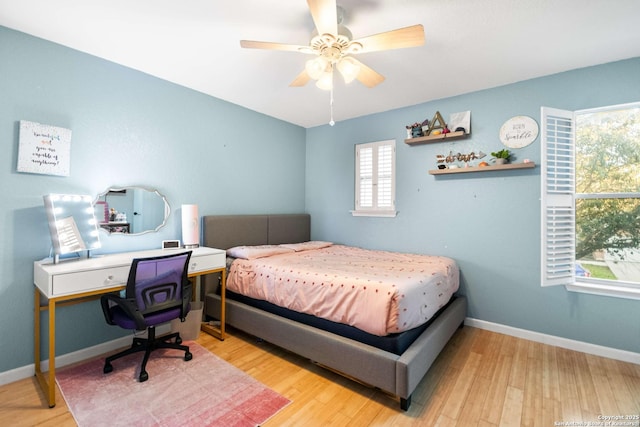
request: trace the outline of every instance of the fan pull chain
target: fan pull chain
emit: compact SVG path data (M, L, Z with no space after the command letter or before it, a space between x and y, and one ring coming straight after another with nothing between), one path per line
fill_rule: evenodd
M334 126L335 122L333 116L333 105L334 101L333 94L333 85L331 86L330 95L330 123L329 121L330 126Z

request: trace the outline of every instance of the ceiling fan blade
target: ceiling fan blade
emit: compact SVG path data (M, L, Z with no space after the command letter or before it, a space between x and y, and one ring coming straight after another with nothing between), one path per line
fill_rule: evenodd
M334 35L337 35L337 7L336 0L307 0L308 5L315 25L319 35L327 33Z
M306 85L311 78L310 77L306 70L304 70L290 83L289 87L301 87Z
M361 68L356 78L363 84L368 87L372 88L381 83L385 80L385 77L375 71L361 62L356 59L352 57L350 58Z
M242 48L262 49L301 52L305 53L310 50L308 46L295 45L271 42L256 41L246 40L241 40L240 44Z
M353 41L362 44L362 49L357 52L361 53L379 51L420 46L425 43L424 27L419 23L418 25L411 26L382 33L355 40Z

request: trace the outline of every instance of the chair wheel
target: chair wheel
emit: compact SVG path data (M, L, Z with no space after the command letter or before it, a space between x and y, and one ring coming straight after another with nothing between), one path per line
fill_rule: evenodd
M189 361L192 360L192 356L193 357L191 352L186 352L184 358L185 361Z
M108 362L106 362L103 369L103 373L105 374L109 373L113 371L113 366Z
M149 376L147 372L146 371L142 371L140 374L139 378L139 382L144 382L148 380Z
M175 340L176 345L177 344L181 344L182 342L182 338L179 336L177 336Z

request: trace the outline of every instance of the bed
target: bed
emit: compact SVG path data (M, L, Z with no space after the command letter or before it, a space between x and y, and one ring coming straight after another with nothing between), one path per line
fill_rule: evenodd
M427 323L386 337L363 331L353 326L345 325L305 313L298 313L258 299L250 298L231 292L227 292L226 305L226 320L227 324L283 348L310 359L314 362L398 397L402 409L406 411L411 403L411 395L435 359L458 328L462 326L466 315L466 298L455 294ZM204 245L211 247L226 249L244 245L249 246L293 244L310 241L310 216L306 214L273 214L269 215L228 215L203 217ZM216 277L209 275L203 281L203 298L205 302L205 316L210 319L218 319L220 315L220 297Z

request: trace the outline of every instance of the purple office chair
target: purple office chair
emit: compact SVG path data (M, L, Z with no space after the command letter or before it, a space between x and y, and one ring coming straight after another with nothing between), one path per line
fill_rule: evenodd
M148 379L146 367L151 351L160 348L170 348L185 351L184 361L193 359L188 346L181 345L182 341L178 332L156 338L155 326L179 318L184 321L190 307L192 288L187 276L188 267L191 251L181 253L149 258L133 259L123 299L119 294L106 294L101 297L101 305L107 324L117 325L125 329L143 331L148 330L147 338L134 337L131 347L121 352L106 358L103 373L113 372L112 360L137 352L145 352L138 381L143 382Z

